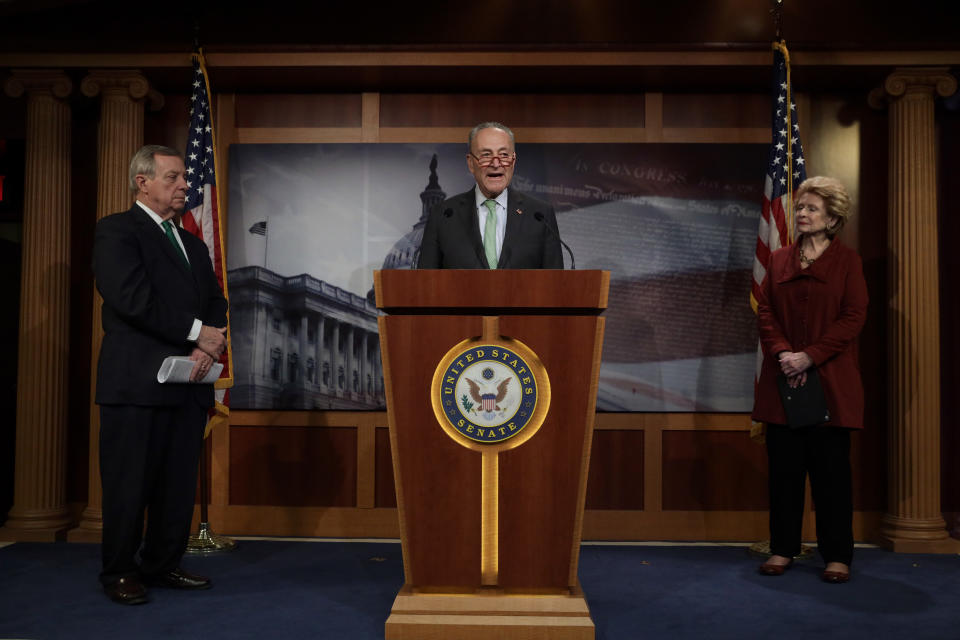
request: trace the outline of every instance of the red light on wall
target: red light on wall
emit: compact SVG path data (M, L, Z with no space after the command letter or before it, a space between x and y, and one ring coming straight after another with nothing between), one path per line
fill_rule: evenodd
M3 184L5 176L1 175L0 176L0 202L4 201L3 200Z

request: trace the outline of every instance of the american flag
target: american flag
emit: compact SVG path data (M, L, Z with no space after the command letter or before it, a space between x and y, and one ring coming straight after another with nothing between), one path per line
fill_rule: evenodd
M770 255L775 250L792 243L795 229L794 224L793 196L794 190L806 177L805 163L800 137L796 106L790 86L789 55L784 43L774 43L774 83L772 117L772 140L769 153L753 271L751 304L755 312L757 308L757 295L766 272L766 265Z
M225 296L228 297L224 256L222 251L223 233L219 209L216 164L216 150L206 69L202 53L197 52L193 58L193 77L191 91L190 121L187 146L185 154L188 191L185 212L182 218L183 228L203 240L207 247L219 283ZM228 414L229 397L228 390L233 385L232 354L228 327L228 347L219 361L224 364L224 370L216 384L216 406L207 431L214 425L217 419L225 419Z
M789 54L785 42L774 42L772 122L772 139L769 151L762 206L756 246L750 302L755 314L757 310L757 301L769 257L772 252L793 242L795 231L793 199L795 189L806 177L806 172L796 107L790 82ZM763 359L762 349L758 342L755 384L759 377Z

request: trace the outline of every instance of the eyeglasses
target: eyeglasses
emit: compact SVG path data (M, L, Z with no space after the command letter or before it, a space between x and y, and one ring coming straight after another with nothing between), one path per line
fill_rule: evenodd
M472 156L480 167L486 167L493 164L494 160L499 160L502 167L510 167L516 160L516 153L484 154L478 156L470 152L469 155Z

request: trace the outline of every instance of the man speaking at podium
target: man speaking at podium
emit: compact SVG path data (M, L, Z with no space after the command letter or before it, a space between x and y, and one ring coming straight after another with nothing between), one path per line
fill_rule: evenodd
M517 160L514 145L514 134L507 126L494 122L485 122L473 127L468 138L467 167L476 179L475 188L446 200L430 212L424 231L417 267L429 269L563 269L563 262L559 233L553 208L549 204L509 188Z

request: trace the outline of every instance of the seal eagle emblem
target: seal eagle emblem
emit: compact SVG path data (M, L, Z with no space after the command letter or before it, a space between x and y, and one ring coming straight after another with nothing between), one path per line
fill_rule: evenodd
M532 353L525 356L520 353L522 345L475 344L455 346L442 360L435 374L433 391L435 412L460 435L478 443L499 443L514 437L526 428L535 414L542 416L546 411L537 412L540 396L538 384L538 375L546 380L542 366Z

